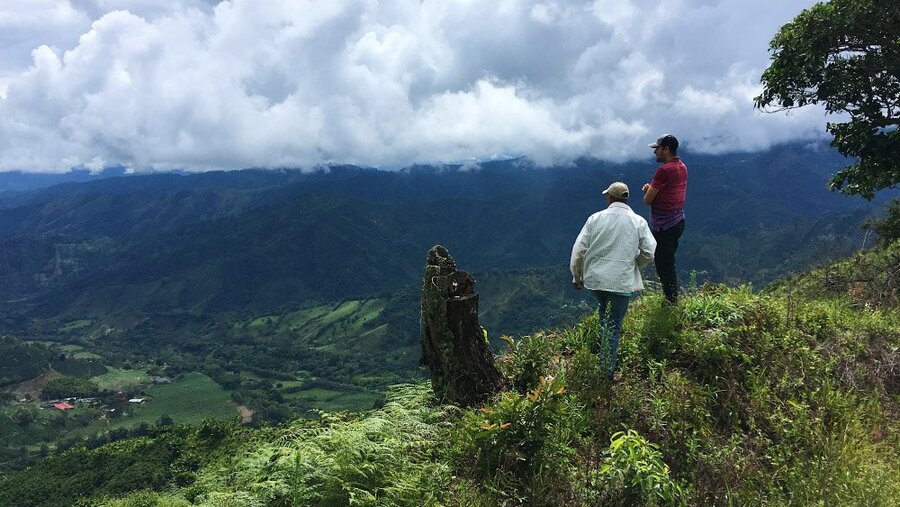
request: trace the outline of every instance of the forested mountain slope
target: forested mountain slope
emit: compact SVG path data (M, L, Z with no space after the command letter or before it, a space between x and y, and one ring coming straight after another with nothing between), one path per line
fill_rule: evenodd
M423 251L440 242L465 259L471 271L515 269L564 265L572 239L587 216L602 206L598 191L611 180L623 180L637 188L651 176L654 164L611 165L589 160L566 168L536 169L521 161L487 163L481 170L417 168L392 173L346 166L318 173L247 171L185 175L166 174L110 178L86 183L71 183L25 193L0 193L0 299L12 312L35 311L41 316L169 311L218 312L239 309L270 310L309 299L359 297L416 283ZM699 271L701 279L767 282L786 270L802 268L814 259L806 249L833 251L843 256L862 244L862 234L849 234L875 207L826 191L824 181L844 161L825 148L785 146L764 154L686 157L691 169L687 211L689 224L680 261L682 272ZM635 202L635 210L647 214L645 206Z

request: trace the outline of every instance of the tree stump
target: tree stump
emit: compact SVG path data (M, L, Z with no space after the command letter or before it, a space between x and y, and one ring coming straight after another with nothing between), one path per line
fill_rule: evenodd
M440 401L465 406L472 406L483 403L492 395L506 387L506 381L494 364L494 357L488 346L483 330L478 319L478 295L475 289L475 280L469 273L457 270L455 262L446 248L438 245L429 250L427 255L421 306L421 328L422 364L428 367L431 373L433 391Z

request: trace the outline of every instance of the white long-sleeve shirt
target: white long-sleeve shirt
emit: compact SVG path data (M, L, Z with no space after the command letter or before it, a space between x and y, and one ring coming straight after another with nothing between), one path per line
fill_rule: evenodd
M586 289L623 293L630 293L644 288L640 269L652 261L656 247L656 242L645 219L633 212L627 204L614 202L606 209L589 216L574 244L570 261L570 267L573 277L573 282L581 281Z

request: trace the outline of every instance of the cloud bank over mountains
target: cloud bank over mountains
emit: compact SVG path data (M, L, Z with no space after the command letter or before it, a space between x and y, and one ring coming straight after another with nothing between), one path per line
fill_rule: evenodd
M752 108L752 97L760 91L759 76L768 63L768 43L779 27L815 2L762 0L751 5L739 0L381 0L157 1L143 0L0 0L0 170L54 171L122 165L135 169L229 169L251 167L310 167L327 162L394 167L420 162L462 161L480 157L524 155L543 165L563 163L584 155L615 161L650 158L647 144L663 132L675 133L692 152L755 151L783 142L824 138L824 110L810 107L787 114L762 114Z

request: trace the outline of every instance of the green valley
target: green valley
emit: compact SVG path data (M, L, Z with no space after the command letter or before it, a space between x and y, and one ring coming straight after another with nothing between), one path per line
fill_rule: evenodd
M7 418L23 410L36 415L30 431L11 433L3 452L17 463L28 463L28 456L110 434L111 430L123 428L131 431L164 420L176 423L196 422L203 417L226 420L242 416L244 423L284 420L297 417L316 417L316 411L363 411L382 405L386 386L423 379L419 370L418 313L419 288L412 286L388 296L309 305L292 310L242 318L227 316L203 319L178 314L153 316L157 325L149 329L146 319L123 317L115 320L39 321L34 325L56 341L24 342L9 336L7 356L17 361L8 367L24 381L45 371L53 372L41 381L10 385L11 400L29 399L7 406ZM591 308L577 292L567 288L550 297L539 290L566 278L563 269L531 269L512 272L488 272L479 283L484 295L483 322L495 347L502 347L501 334L517 335L562 323L575 323ZM121 403L103 407L83 408L37 416L43 387L55 374L90 380L108 397L121 392L120 398L148 398L145 403L129 408ZM128 414L109 417L100 410L114 406ZM31 364L21 358L33 357Z

